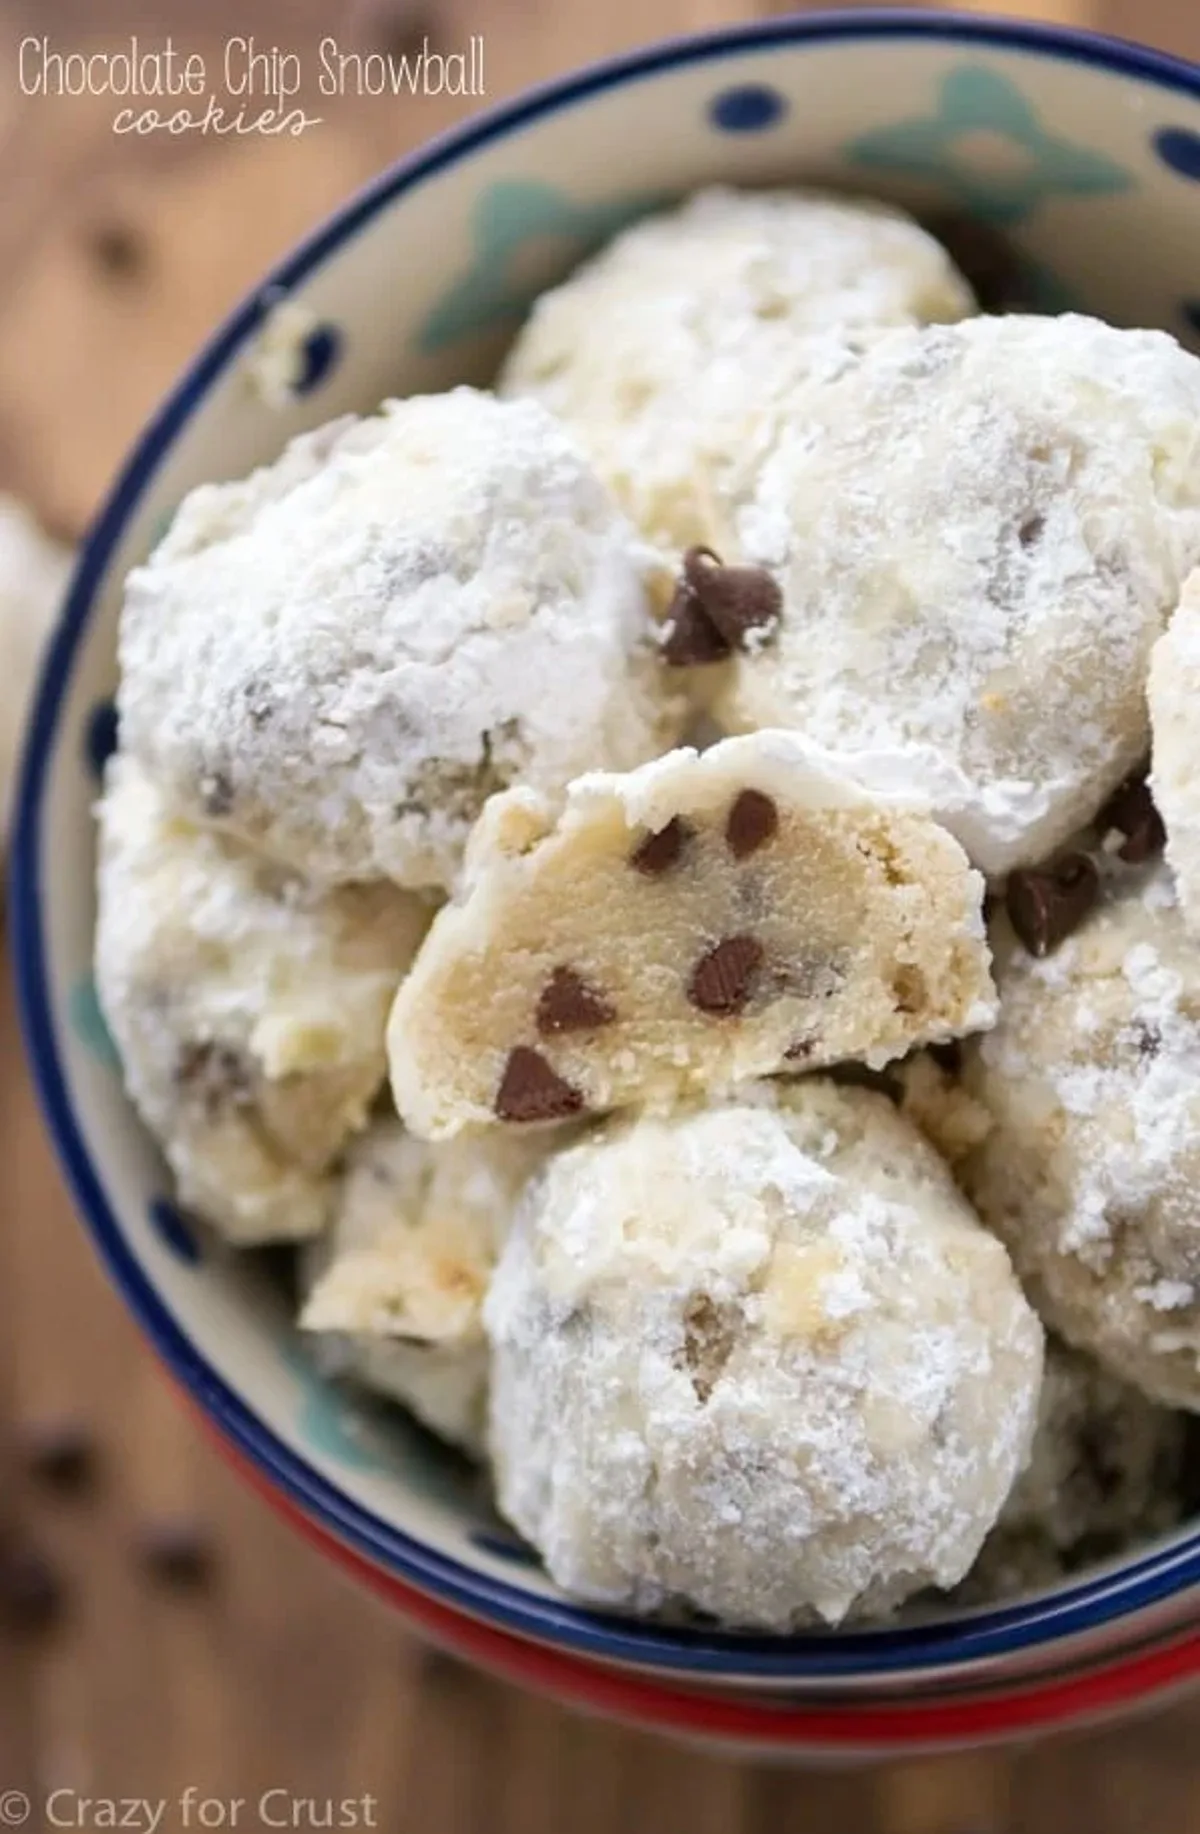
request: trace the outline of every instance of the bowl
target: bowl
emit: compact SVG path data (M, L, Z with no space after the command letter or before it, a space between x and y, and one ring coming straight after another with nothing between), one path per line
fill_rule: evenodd
M88 539L47 661L28 735L13 852L10 921L25 1033L45 1113L78 1206L112 1275L155 1347L234 1453L325 1542L395 1594L594 1669L620 1670L647 1689L670 1683L724 1697L760 1690L757 1711L810 1700L866 1712L900 1692L941 1703L1131 1663L1179 1642L1200 1617L1200 1532L1187 1530L1029 1600L890 1628L766 1638L588 1611L564 1596L492 1513L477 1476L403 1418L360 1404L322 1382L299 1343L278 1286L254 1257L237 1258L195 1229L173 1203L163 1165L128 1104L91 984L93 835L91 813L98 773L114 742L115 632L124 573L147 553L186 490L270 460L294 433L384 397L488 378L532 297L626 221L705 182L815 181L889 197L932 217L962 216L1005 238L1027 296L1049 311L1078 306L1120 323L1155 325L1200 342L1200 293L1192 253L1200 217L1200 71L1152 52L1084 33L947 15L860 12L779 20L672 41L574 74L471 121L381 176L287 258L215 334L148 426ZM276 348L282 323L291 341L288 387L262 387L264 338Z

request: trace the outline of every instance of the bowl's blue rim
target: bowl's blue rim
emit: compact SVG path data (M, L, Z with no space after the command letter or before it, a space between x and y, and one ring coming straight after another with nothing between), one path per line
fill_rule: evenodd
M41 916L40 829L42 800L73 656L112 554L155 468L206 392L255 330L272 301L309 274L389 202L475 150L591 94L671 68L795 43L868 38L919 39L1016 49L1129 74L1200 101L1200 66L1116 38L1025 22L885 9L778 19L675 38L592 65L482 113L389 168L301 243L225 321L154 415L120 474L85 543L45 664L25 743L16 806L9 890L10 923L22 1026L41 1102L71 1188L113 1280L163 1359L233 1444L298 1506L365 1557L451 1604L521 1634L631 1666L776 1679L779 1683L929 1669L991 1658L1112 1623L1196 1584L1200 1576L1200 1534L1054 1599L983 1613L950 1625L777 1638L683 1629L606 1617L562 1602L535 1597L411 1540L341 1493L273 1434L211 1368L160 1299L122 1236L73 1115L49 1001Z

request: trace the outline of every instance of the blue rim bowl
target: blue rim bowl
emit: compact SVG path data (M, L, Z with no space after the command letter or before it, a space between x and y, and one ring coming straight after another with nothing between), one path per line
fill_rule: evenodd
M1116 74L1171 97L1200 105L1200 69L1152 51L1089 33L1013 22L896 11L783 18L665 42L592 66L476 117L397 164L349 202L280 264L217 332L161 406L134 449L86 541L46 663L27 735L11 856L9 916L24 1033L43 1109L73 1195L112 1278L160 1356L221 1434L300 1510L358 1554L451 1606L517 1633L600 1661L720 1683L787 1689L920 1685L1047 1666L1064 1648L1137 1642L1152 1618L1185 1623L1193 1612L1187 1596L1200 1580L1200 1532L1189 1531L1134 1558L1028 1601L935 1622L845 1633L767 1637L632 1621L536 1594L426 1546L363 1507L277 1436L192 1341L185 1323L166 1305L130 1245L78 1119L64 1063L61 1017L52 1001L44 883L45 813L50 765L62 740L64 702L101 586L137 507L199 405L258 333L272 302L308 279L400 197L409 198L435 176L585 100L662 74L779 50L872 40L898 47L922 42L980 55L992 48Z

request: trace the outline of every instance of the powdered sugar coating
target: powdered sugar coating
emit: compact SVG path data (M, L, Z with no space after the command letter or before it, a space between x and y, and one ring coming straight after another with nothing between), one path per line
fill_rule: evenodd
M1050 1338L1047 1343L1044 1379L1029 1466L1021 1473L970 1575L955 1594L965 1604L1006 1598L1051 1583L1083 1564L1114 1556L1174 1526L1182 1516L1186 1416L1156 1406L1087 1357Z
M632 227L537 301L501 375L502 392L536 397L570 426L627 512L652 543L669 551L697 542L721 546L728 472L740 473L770 433L774 412L811 370L840 360L835 346L808 341L814 334L962 317L976 308L970 290L941 247L902 212L874 202L801 191L744 192L714 187Z
M414 1139L393 1119L381 1119L348 1152L330 1231L305 1254L306 1298L300 1314L300 1328L320 1338L322 1364L404 1404L434 1430L475 1453L481 1449L488 1358L479 1310L498 1248L506 1234L520 1190L546 1150L533 1140L493 1135L433 1148Z
M1200 573L1199 569L1190 575L1168 628L1155 645L1151 659L1148 694L1152 736L1152 792L1166 828L1166 856L1173 873L1185 922L1200 935Z
M553 1159L528 1188L484 1307L494 1366L489 1434L500 1505L567 1591L596 1603L645 1610L686 1602L730 1624L776 1629L888 1608L925 1584L952 1585L969 1567L1029 1449L1041 1371L1041 1329L1022 1297L1001 1245L980 1228L937 1157L883 1097L814 1079L734 1105L621 1122Z
M989 1109L994 1123L981 1147L961 1162L958 1175L986 1221L1003 1237L1042 1317L1065 1337L1150 1396L1167 1404L1200 1410L1200 1226L1195 1200L1200 1184L1200 943L1185 931L1166 868L1159 867L1123 891L1115 889L1086 925L1055 954L1039 962L1023 951L1002 921L993 935L1002 1005L995 1030L967 1047L964 1080L967 1090Z
M346 1140L363 1122L384 1075L384 1027L389 1005L428 924L429 909L410 895L383 884L316 893L292 873L178 814L131 758L111 760L101 805L95 976L103 1013L120 1053L129 1094L165 1152L183 1200L239 1244L310 1236L325 1224L333 1194L328 1169Z
M122 730L125 742L183 807L327 883L388 877L411 889L452 884L467 833L488 794L514 781L553 791L590 765L634 766L673 740L677 719L649 650L644 586L630 531L572 443L542 407L460 388L446 395L385 402L375 417L332 424L291 444L277 463L242 481L192 491L157 550L128 577L120 636Z
M894 331L874 340L833 380L801 390L737 520L741 556L772 569L784 591L784 616L775 635L729 663L714 695L715 716L731 731L790 724L835 751L888 746L905 752L940 817L989 875L1041 859L1087 820L1148 748L1145 686L1149 655L1200 547L1200 363L1162 333L1121 331L1079 316L1046 319L1009 317Z

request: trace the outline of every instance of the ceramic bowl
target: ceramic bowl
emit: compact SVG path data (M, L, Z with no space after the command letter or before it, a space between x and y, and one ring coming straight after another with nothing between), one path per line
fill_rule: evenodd
M414 1427L334 1393L312 1371L277 1289L253 1261L220 1251L174 1207L162 1164L127 1103L89 979L93 921L91 808L99 769L114 741L115 631L124 573L146 553L186 490L271 459L290 435L347 410L369 410L381 397L487 378L534 294L626 221L701 184L811 180L894 198L926 214L963 214L1008 237L1029 295L1050 311L1073 306L1200 340L1200 71L1145 50L1078 33L942 15L859 12L781 20L670 42L579 73L469 122L384 175L291 255L216 333L145 431L87 542L44 674L28 740L13 857L10 920L26 1034L46 1115L83 1218L144 1331L229 1444L327 1540L398 1588L534 1644L696 1687L867 1703L901 1690L943 1699L1061 1674L1178 1636L1200 1618L1200 1533L1186 1532L1060 1589L1007 1607L903 1628L771 1638L639 1622L586 1611L565 1598L491 1514L476 1478ZM255 383L255 355L272 312L287 299L302 330L294 388L271 406Z

